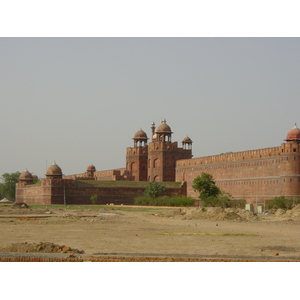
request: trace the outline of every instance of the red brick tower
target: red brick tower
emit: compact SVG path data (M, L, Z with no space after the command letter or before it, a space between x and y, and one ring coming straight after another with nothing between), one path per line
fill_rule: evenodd
M128 147L126 150L126 170L134 179L134 181L147 181L147 167L148 147L147 142L148 138L146 133L141 129L136 132L133 138L134 142L134 147Z
M283 187L284 185L283 191L284 195L289 196L300 196L300 130L295 123L295 126L287 133L286 140L285 138L286 143L282 144L281 147L282 166L281 171L284 175L281 175L283 182Z
M177 142L172 142L172 131L169 125L167 125L165 118L160 123L155 132L155 125L156 124L152 123L152 142L148 146L148 181L175 181L175 173L176 161L180 159L185 159L192 158L192 140L188 138L183 141L183 146L186 148L179 148Z

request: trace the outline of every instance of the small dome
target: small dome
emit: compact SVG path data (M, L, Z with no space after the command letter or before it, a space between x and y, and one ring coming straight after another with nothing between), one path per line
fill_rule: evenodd
M161 122L161 124L157 127L156 132L157 133L172 133L170 126L166 124L166 120L164 118Z
M90 171L95 172L96 170L95 166L92 164L91 164L87 167L87 171Z
M62 171L60 167L54 162L47 170L46 172L46 176L62 176Z
M26 169L20 176L19 178L22 182L23 180L30 181L28 180L32 181L33 179L33 177L31 173Z
M192 143L192 140L187 136L181 141L184 143Z
M300 140L300 130L295 123L295 126L287 133L286 140L287 141Z
M147 140L148 138L146 133L141 129L139 129L135 134L133 139L143 140Z

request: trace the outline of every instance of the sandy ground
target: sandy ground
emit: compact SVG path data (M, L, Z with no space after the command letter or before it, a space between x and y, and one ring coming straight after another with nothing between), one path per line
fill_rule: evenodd
M207 215L196 209L126 207L109 206L96 209L87 209L83 210L78 207L46 208L37 209L27 208L15 208L11 205L0 205L0 224L1 228L0 243L0 248L8 247L13 243L33 243L48 242L84 251L86 257L110 256L114 255L132 257L142 256L194 258L227 258L232 261L236 259L243 261L248 259L256 261L271 261L275 260L286 261L300 261L300 219L291 215L279 214L251 216L244 218L231 214L231 218L221 218L218 213Z

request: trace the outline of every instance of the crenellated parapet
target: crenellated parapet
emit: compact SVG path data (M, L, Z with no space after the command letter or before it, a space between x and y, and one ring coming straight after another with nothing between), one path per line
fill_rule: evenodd
M197 197L197 193L192 189L193 180L203 172L212 174L218 186L223 190L231 194L236 198L243 198L252 201L259 199L269 199L277 196L300 197L300 130L295 126L287 135L286 142L277 147L268 148L230 153L226 153L218 155L179 160L176 163L176 181L187 181L187 191L189 196Z

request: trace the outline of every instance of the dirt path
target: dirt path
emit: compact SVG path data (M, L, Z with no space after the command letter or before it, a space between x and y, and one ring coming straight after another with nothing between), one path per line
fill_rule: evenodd
M1 228L0 243L1 248L14 243L30 243L50 242L55 244L68 246L85 252L84 257L96 260L104 256L109 257L116 256L125 258L129 261L136 257L160 257L186 259L198 258L198 260L225 259L268 261L278 260L285 261L300 261L300 220L263 214L254 220L247 221L194 218L183 213L179 209L167 208L134 209L118 207L94 210L66 209L54 209L50 208L37 210L15 210L5 207L0 207L0 224Z

